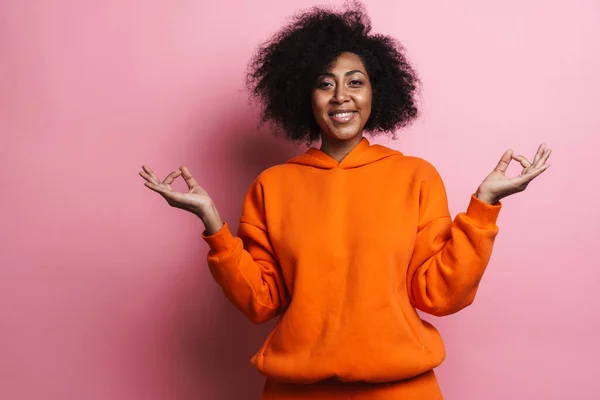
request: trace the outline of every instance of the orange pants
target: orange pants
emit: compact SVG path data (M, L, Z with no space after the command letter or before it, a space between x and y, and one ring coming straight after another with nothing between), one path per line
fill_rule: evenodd
M267 379L262 395L260 400L302 400L306 399L315 400L444 400L433 370L415 377L407 380L385 383L370 383L360 382L346 383L335 380L329 380L307 385L282 383Z

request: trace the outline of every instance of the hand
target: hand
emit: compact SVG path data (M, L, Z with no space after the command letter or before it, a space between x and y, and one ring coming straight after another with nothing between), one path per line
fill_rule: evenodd
M207 211L214 207L212 201L205 189L198 185L197 181L193 177L187 168L183 166L178 170L172 172L161 182L150 168L144 165L139 173L146 181L145 186L158 193L164 198L170 206L182 209L193 213L201 218L203 218ZM182 193L174 191L171 186L172 182L179 176L183 177L189 189L188 193Z
M503 198L516 193L524 191L532 180L548 169L550 165L546 163L551 153L551 149L546 149L546 144L541 144L532 162L523 156L519 155L515 156L511 150L506 151L498 164L492 173L486 177L477 190L476 197L489 204L494 204ZM511 178L505 176L508 166L512 160L518 161L524 169L519 176Z

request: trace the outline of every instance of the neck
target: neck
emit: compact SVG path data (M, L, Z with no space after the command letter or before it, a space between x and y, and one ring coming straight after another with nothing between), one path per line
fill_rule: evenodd
M362 133L353 138L345 141L328 138L322 136L322 142L320 150L339 163L359 144L362 139Z

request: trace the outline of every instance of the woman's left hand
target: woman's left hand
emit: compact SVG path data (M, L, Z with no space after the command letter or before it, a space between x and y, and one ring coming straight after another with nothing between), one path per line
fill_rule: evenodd
M548 169L550 165L546 163L551 153L551 149L546 149L546 144L541 144L532 162L523 156L519 155L515 156L511 150L506 151L498 164L492 173L486 177L479 187L476 193L477 198L489 204L495 204L501 199L515 193L524 191L530 182L535 178ZM523 169L520 175L510 178L505 176L508 166L512 160L516 160L522 165Z

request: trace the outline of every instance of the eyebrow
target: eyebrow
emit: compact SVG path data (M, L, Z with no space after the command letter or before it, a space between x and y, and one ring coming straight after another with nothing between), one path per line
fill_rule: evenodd
M347 76L351 75L355 73L360 73L366 76L366 74L359 70L353 70L345 73L344 75ZM334 76L336 75L330 72L324 72L319 75L319 77L324 76L336 77Z

